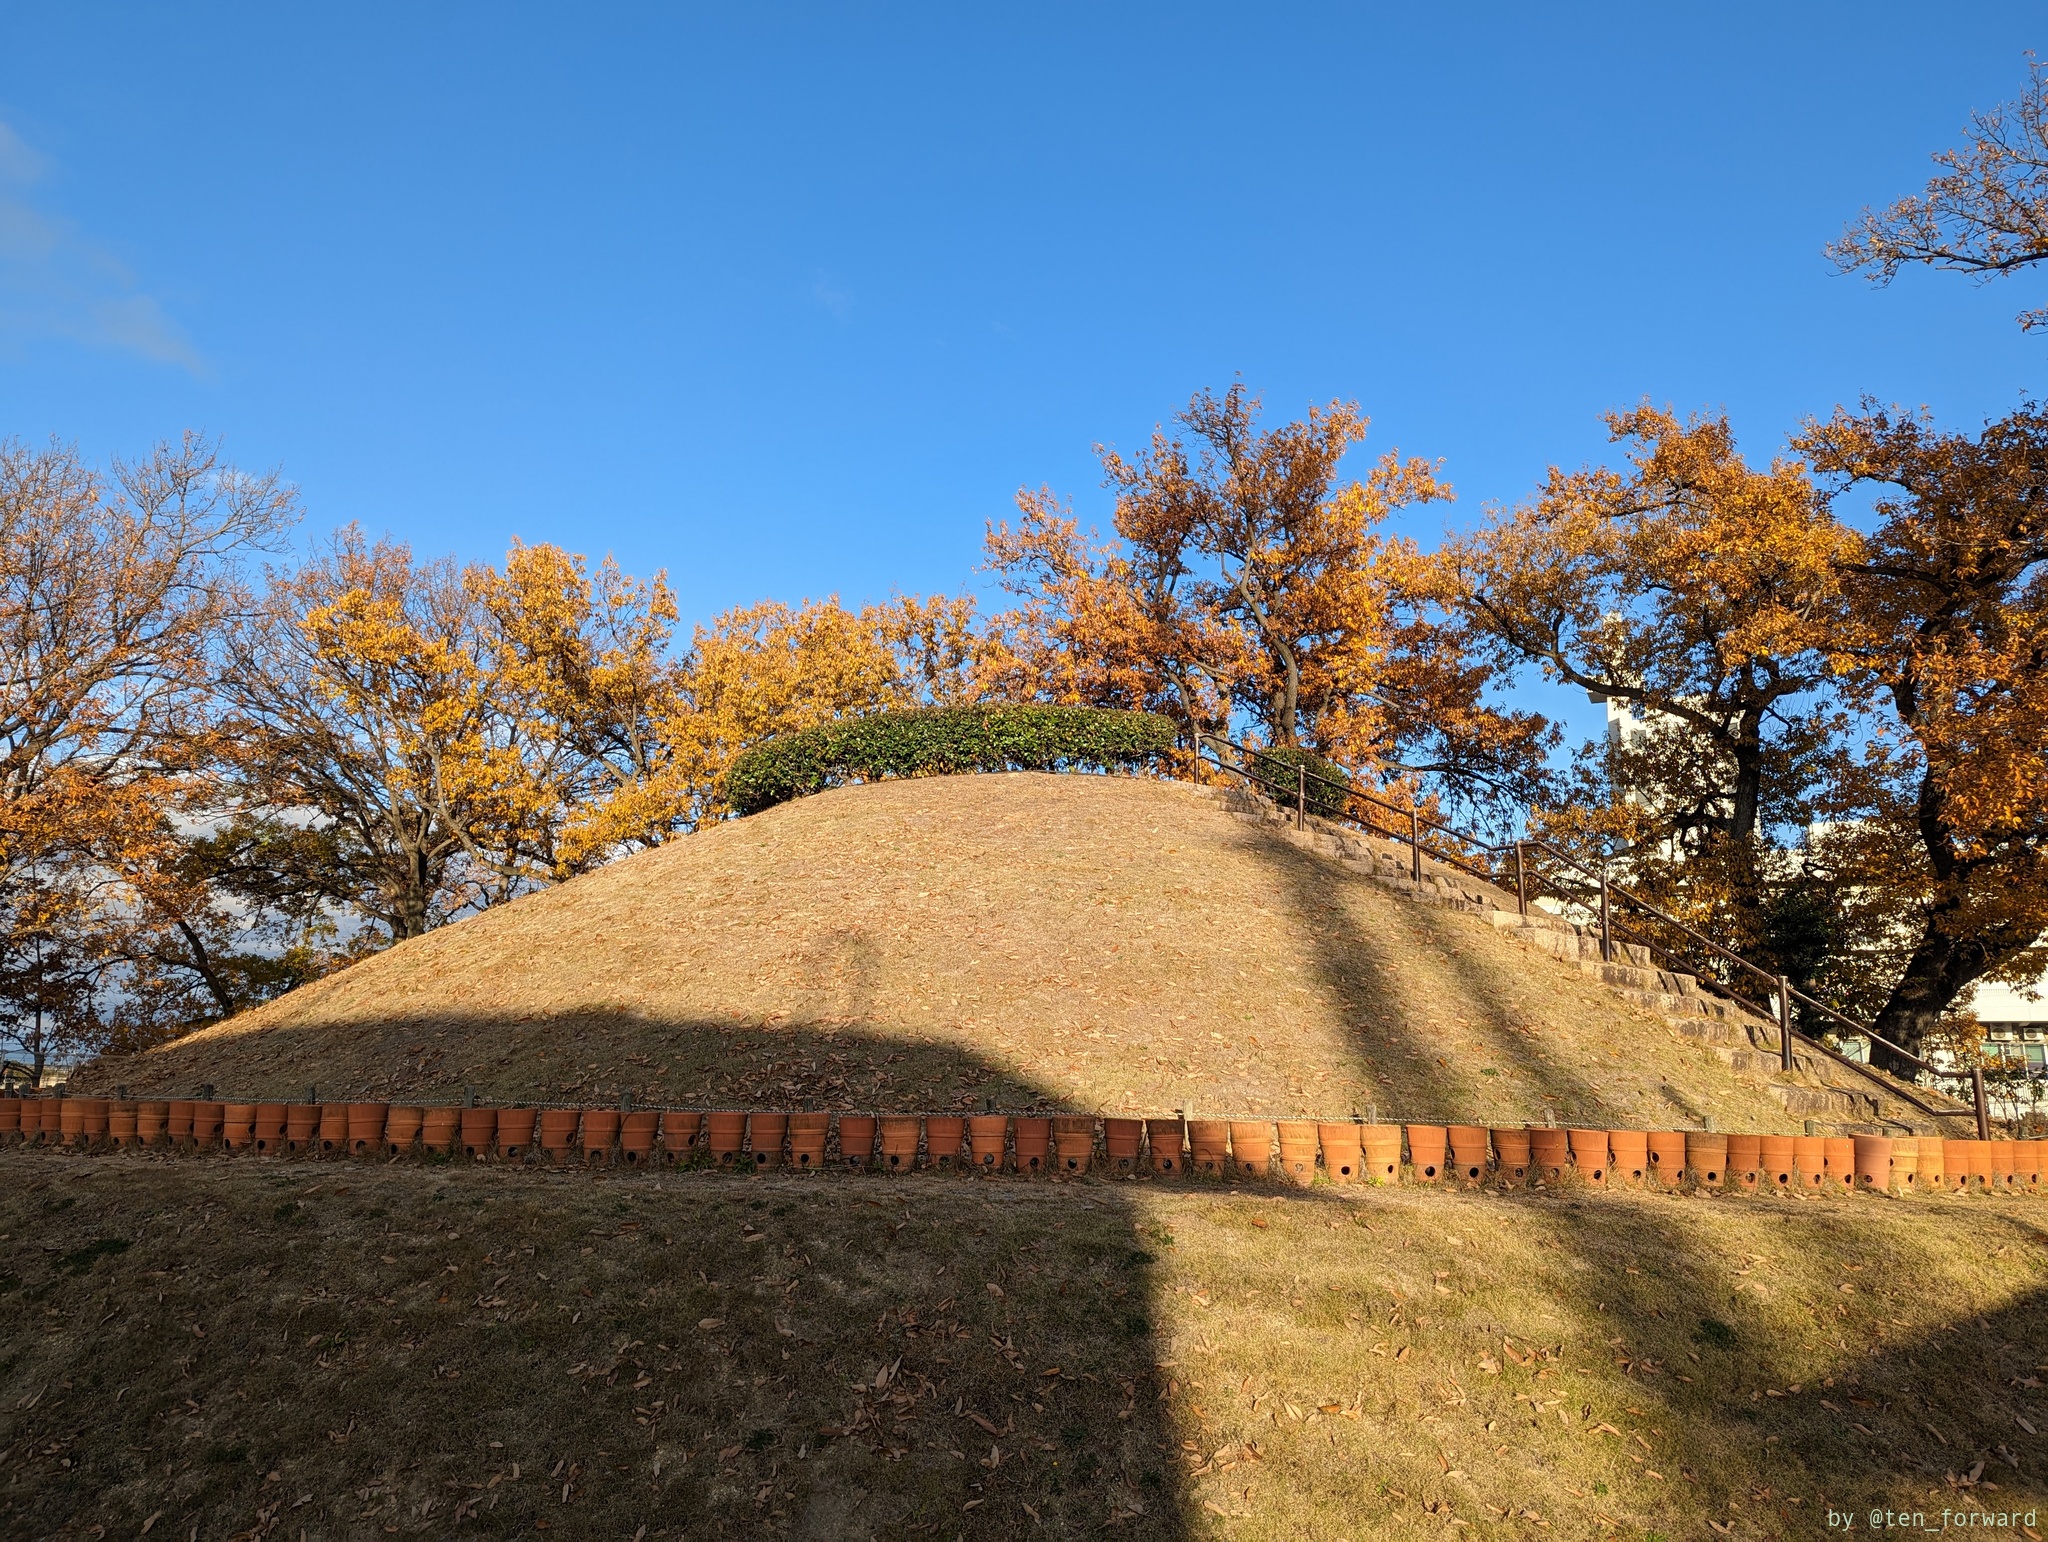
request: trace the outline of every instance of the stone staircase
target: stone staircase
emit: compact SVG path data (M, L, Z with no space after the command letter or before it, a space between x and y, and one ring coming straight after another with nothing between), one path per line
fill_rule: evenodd
M1312 816L1298 829L1294 813L1242 788L1210 788L1224 809L1420 903L1479 916L1503 935L1574 968L1628 1004L1658 1015L1677 1036L1701 1045L1740 1077L1759 1085L1794 1117L1817 1121L1830 1133L1878 1132L1974 1135L1974 1116L1967 1106L1931 1088L1905 1086L1874 1068L1845 1061L1796 1034L1791 1070L1782 1068L1778 1024L1709 989L1694 975L1658 967L1646 947L1616 942L1614 959L1602 959L1597 927L1580 926L1553 910L1535 906L1522 915L1513 893L1425 855L1418 882L1407 845ZM1916 1104L1936 1109L1935 1117Z

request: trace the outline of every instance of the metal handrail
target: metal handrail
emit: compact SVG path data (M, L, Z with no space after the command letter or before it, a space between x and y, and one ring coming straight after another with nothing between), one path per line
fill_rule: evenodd
M1539 837L1494 844L1422 813L1414 802L1405 807L1298 762L1293 789L1256 769L1256 753L1222 736L1199 734L1195 743L1198 762L1206 754L1218 768L1283 798L1293 795L1299 827L1305 827L1311 777L1320 789L1381 809L1406 821L1407 831L1386 829L1347 810L1340 816L1382 838L1406 843L1411 849L1411 881L1421 883L1423 855L1492 884L1503 881L1494 869L1477 867L1459 854L1424 845L1424 831L1444 835L1464 848L1480 850L1495 859L1512 849L1518 909L1526 916L1529 902L1526 854L1532 850L1543 852L1596 888L1602 961L1612 962L1614 935L1679 964L1689 962L1643 934L1616 924L1612 905L1618 899L1681 933L1689 941L1770 985L1777 1004L1775 1010L1753 1002L1722 982L1711 982L1721 993L1758 1017L1776 1020L1782 1068L1791 1070L1795 1038L1864 1075L1875 1076L1878 1068L1853 1059L1797 1031L1793 1024L1794 1003L1805 1005L1852 1032L1886 1048L1903 1061L1932 1076L1963 1078L1963 1072L1938 1067L1834 1008L1793 987L1784 975L1771 972L1698 931L1635 891L1616 883L1572 854ZM1932 1117L1956 1117L1954 1111L1933 1109L1892 1077L1882 1085ZM1980 1137L1989 1137L1980 1067L1972 1067ZM1213 747L1226 744L1238 759L1235 765ZM1559 891L1559 897L1583 906L1587 899Z

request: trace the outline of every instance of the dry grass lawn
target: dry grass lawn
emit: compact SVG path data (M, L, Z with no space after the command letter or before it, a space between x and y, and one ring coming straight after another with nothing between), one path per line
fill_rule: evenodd
M0 1152L0 1534L33 1538L494 1536L685 1537L749 1528L791 1537L1478 1538L1798 1538L1827 1536L1826 1510L2007 1511L2047 1505L2048 1204L2037 1200L1828 1198L1281 1188L1200 1183L546 1172L447 1165L98 1157Z
M897 781L835 791L717 827L396 948L247 1016L89 1075L95 1086L186 1092L207 1081L240 1096L451 1097L470 1085L492 1099L609 1101L629 1090L643 1102L911 1109L979 1105L1226 1114L1370 1114L1412 1120L1693 1126L1709 1113L1726 1129L1797 1129L1761 1086L1559 962L1504 939L1475 917L1420 907L1261 826L1230 815L1205 789L1149 779L1019 774Z

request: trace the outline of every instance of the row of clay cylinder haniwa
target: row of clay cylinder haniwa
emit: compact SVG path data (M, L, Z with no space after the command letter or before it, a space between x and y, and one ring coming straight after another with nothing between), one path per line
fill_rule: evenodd
M2034 1190L2041 1186L2043 1141L1864 1136L1822 1137L1566 1128L1040 1115L913 1115L503 1107L25 1097L0 1099L0 1142L93 1150L141 1148L307 1156L400 1156L414 1150L486 1160L645 1164L699 1163L731 1168L961 1168L987 1171L1194 1174L1312 1182L1558 1182L1568 1176L1591 1185L1689 1182L1710 1189Z

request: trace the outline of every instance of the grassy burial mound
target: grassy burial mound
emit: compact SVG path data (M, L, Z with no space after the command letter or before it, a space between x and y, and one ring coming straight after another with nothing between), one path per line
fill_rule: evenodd
M1821 1538L1840 1513L2008 1514L2048 1509L2040 1431L2048 1426L2048 1251L2039 1202L2006 1198L1739 1196L1327 1189L689 1173L652 1177L403 1164L95 1159L10 1151L0 1166L0 1536L515 1536L696 1537L739 1526L788 1537L1472 1538Z
M615 1100L893 1109L1048 1106L1107 1111L1309 1114L1634 1126L1717 1122L1724 1130L1797 1128L1763 1085L1570 965L1504 938L1480 918L1417 904L1201 788L1147 778L1016 773L900 780L830 791L713 828L400 946L245 1016L89 1074L92 1086L184 1092L203 1082L255 1096L452 1097L468 1086L496 1100Z

